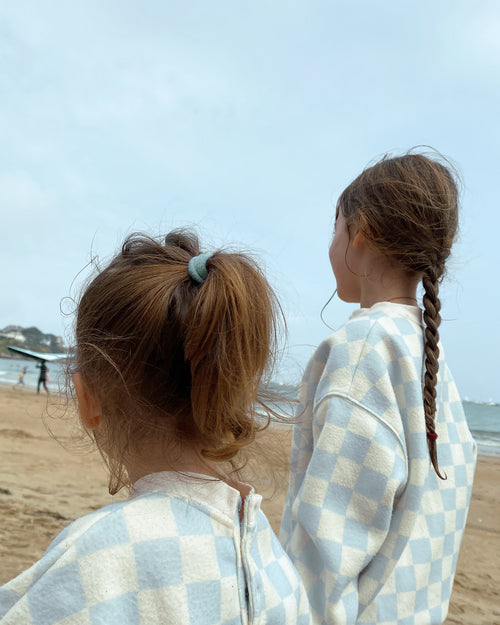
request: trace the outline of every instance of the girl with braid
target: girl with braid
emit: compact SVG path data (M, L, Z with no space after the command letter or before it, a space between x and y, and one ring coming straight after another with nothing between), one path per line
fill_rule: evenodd
M290 479L280 538L302 577L314 612L315 622L331 625L438 625L445 621L470 499L477 449L467 426L460 398L439 340L440 311L439 286L457 229L458 216L457 185L449 163L412 152L396 158L386 157L361 173L343 192L337 204L335 230L329 254L339 296L343 301L360 304L347 323L321 344L310 361L300 389L299 417L294 430ZM420 282L423 290L422 309L418 306L417 293Z

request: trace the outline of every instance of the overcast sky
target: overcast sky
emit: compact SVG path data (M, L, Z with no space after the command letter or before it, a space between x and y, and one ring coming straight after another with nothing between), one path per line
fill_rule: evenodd
M499 265L500 83L500 2L455 0L237 1L41 1L0 2L0 214L2 285L0 292L0 324L36 325L46 333L67 334L71 319L60 314L60 303L67 295L75 295L91 255L109 258L126 234L139 229L159 234L181 225L195 225L207 249L223 244L255 250L284 306L288 323L288 346L279 378L296 382L314 347L331 331L320 321L320 311L335 287L327 255L337 195L371 160L387 152L400 152L419 144L431 145L456 162L464 180L460 235L442 293L444 322L441 331L448 359L464 398L500 401ZM335 299L324 313L328 323L336 329L354 308Z

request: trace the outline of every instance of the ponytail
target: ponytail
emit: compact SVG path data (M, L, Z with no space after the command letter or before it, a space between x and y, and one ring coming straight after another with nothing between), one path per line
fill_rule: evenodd
M205 445L202 454L208 459L219 461L229 461L240 448L252 442L257 432L267 426L269 420L256 421L255 416L257 392L272 358L277 332L275 321L276 300L272 291L257 265L249 258L241 254L217 252L207 262L208 276L201 285L192 285L198 292L190 310L185 339L185 360L190 363L191 381L191 407L193 420Z

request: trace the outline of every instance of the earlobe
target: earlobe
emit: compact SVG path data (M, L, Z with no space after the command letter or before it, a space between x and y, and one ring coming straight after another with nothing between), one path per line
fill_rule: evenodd
M89 429L93 430L100 426L101 418L101 409L99 403L88 390L83 381L80 373L76 372L72 377L72 379L77 399L80 417L84 426Z

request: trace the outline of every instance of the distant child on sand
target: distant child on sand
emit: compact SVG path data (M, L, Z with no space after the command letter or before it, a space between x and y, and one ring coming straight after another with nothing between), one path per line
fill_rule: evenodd
M261 498L252 487L238 481L229 464L267 423L256 417L256 404L269 413L260 394L273 354L277 308L274 294L256 264L246 255L221 251L201 255L197 237L181 230L168 234L164 243L138 234L126 240L120 253L86 288L78 306L76 328L76 372L73 378L82 423L92 434L110 469L110 493L128 485L132 491L128 501L111 504L74 522L56 538L40 561L0 590L0 624L118 624L122 625L307 624L311 621L305 589L260 508Z
M24 388L25 384L24 379L25 376L27 371L27 367L25 367L19 372L18 377L18 379L16 385L16 386L20 386Z
M449 167L437 159L414 153L393 158L385 157L354 180L341 195L337 205L335 231L329 255L341 300L361 304L359 309L317 349L308 366L300 389L300 422L295 426L290 479L280 538L305 583L317 623L329 624L418 625L441 624L446 618L471 492L477 450L466 423L460 398L439 342L440 304L438 289L457 228L457 186ZM423 285L423 312L417 305L417 286Z

